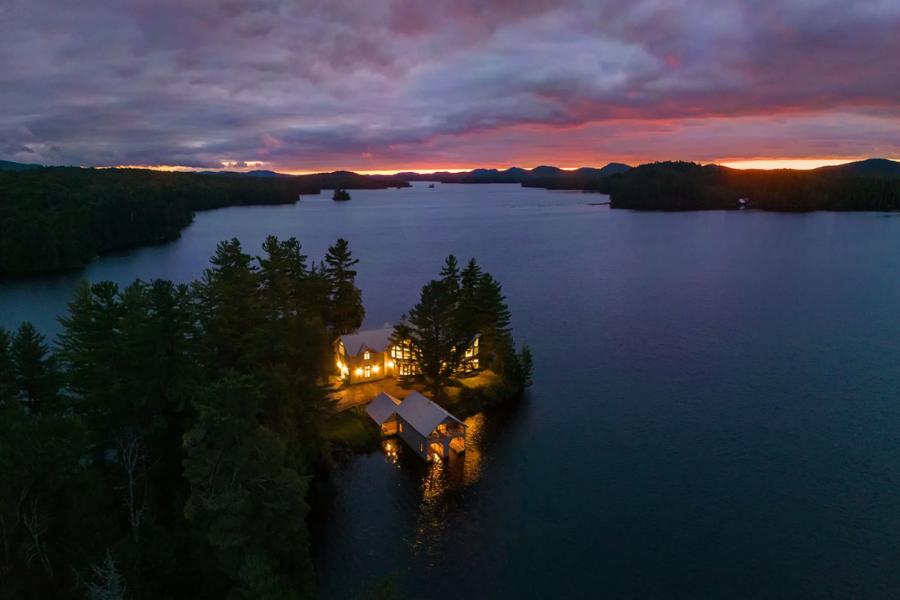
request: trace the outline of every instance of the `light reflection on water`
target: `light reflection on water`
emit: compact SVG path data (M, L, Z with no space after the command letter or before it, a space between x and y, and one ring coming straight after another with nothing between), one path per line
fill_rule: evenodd
M416 557L425 558L426 564L432 564L440 558L450 534L450 521L454 511L454 504L461 496L464 488L478 481L482 473L482 447L484 443L485 417L480 413L464 420L466 427L466 450L461 454L452 449L448 458L438 458L426 464L398 438L394 436L381 442L381 449L387 459L399 468L409 471L413 477L421 478L418 488L419 503L414 534L407 542Z

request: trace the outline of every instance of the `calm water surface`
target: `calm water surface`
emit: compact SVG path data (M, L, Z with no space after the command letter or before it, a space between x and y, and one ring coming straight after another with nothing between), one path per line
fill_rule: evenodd
M314 490L312 524L319 588L325 598L349 599L372 577L394 571L405 598L898 598L900 590L900 217L872 214L781 215L749 212L637 213L587 205L604 197L501 186L438 186L431 190L419 183L413 189L355 192L349 204L308 197L294 206L234 208L200 214L179 241L101 259L79 273L0 285L0 324L11 327L28 318L51 336L76 281L169 278L183 283L198 278L219 240L236 236L255 253L266 235L296 236L317 260L337 237L347 237L357 258L370 327L395 320L413 304L422 285L436 275L446 254L475 258L505 286L517 339L533 347L536 366L535 384L519 404L471 419L469 452L433 467L382 452L355 457Z

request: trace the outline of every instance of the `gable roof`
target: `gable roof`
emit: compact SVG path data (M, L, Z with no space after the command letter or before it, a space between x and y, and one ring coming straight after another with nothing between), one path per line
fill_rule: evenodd
M396 412L420 434L425 437L431 434L442 422L448 418L461 424L463 423L444 409L418 392L413 391L396 408Z
M383 392L373 400L366 408L367 414L379 425L383 424L397 411L397 407L401 404L400 400L384 392Z
M363 353L366 348L375 352L385 352L391 346L390 338L394 330L393 326L382 329L363 331L353 334L348 334L342 335L338 338L343 342L346 353L351 356L357 356Z

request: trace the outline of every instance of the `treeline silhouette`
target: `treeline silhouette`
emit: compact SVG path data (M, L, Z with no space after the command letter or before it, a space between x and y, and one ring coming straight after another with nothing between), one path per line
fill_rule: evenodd
M273 178L164 172L142 169L86 169L70 167L49 167L18 171L0 170L0 276L12 276L77 268L102 253L177 238L184 227L191 223L195 212L237 205L270 205L296 202L301 194L318 194L323 187L362 188L376 189L404 185L402 180L378 180L346 172L295 177Z
M837 211L885 211L900 210L900 177L886 169L874 172L863 167L829 168L805 171L793 170L736 170L714 165L705 166L687 162L661 162L639 166L619 176L609 190L612 207L648 210L693 210L750 208L769 211L800 212L820 210Z

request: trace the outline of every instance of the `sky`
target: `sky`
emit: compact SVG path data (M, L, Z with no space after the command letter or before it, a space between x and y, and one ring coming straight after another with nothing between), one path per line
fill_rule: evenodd
M343 169L367 172L551 165L567 168L678 159L734 165L813 166L869 157L900 158L900 0L424 0L0 0L0 159L31 163L91 166L164 166L197 169L265 169L298 173Z

